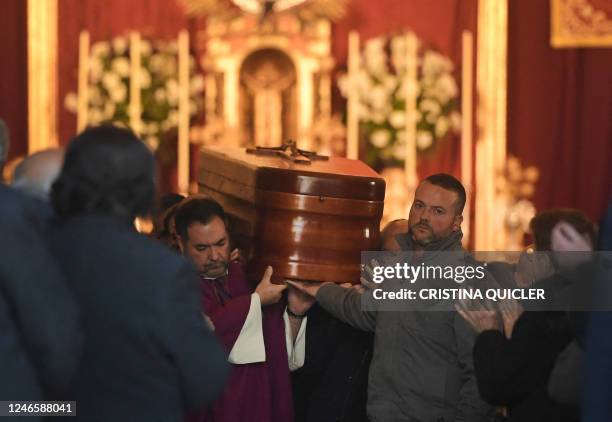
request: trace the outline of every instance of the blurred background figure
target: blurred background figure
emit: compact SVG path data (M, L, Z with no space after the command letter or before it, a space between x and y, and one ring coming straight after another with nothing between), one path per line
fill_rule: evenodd
M14 170L11 185L26 194L43 201L48 202L52 184L59 174L63 162L64 154L63 149L48 149L50 150L41 151L28 156L17 165Z
M198 278L192 266L183 258L134 230L133 222L137 216L149 216L153 209L155 185L153 156L144 144L129 130L106 125L86 129L70 143L60 175L53 185L51 199L59 221L49 230L52 249L64 271L81 307L85 337L83 356L69 391L69 398L78 401L80 419L90 421L182 421L185 412L203 407L221 391L227 370L226 356L205 324L199 299Z

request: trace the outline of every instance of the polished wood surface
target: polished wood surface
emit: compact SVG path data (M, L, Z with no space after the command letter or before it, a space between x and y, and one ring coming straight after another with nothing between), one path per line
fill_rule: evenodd
M258 281L267 265L274 267L274 281L279 282L286 278L312 281L359 282L361 251L373 250L378 246L380 220L382 216L385 184L382 178L360 161L331 157L328 162L316 162L309 166L290 163L280 158L251 156L240 150L225 149L221 151L206 148L202 152L199 184L200 191L219 201L229 215L233 242L246 253L250 278Z

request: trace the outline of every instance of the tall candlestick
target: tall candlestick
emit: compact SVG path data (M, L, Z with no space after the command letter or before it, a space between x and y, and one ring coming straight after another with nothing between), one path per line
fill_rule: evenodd
M138 135L141 133L141 116L142 112L141 101L141 75L140 71L141 67L141 42L140 35L137 31L130 34L130 78L129 117L130 126L134 132Z
M181 30L178 37L178 55L179 93L178 116L179 114L178 131L178 187L180 192L184 194L188 193L189 187L189 36L187 30Z
M462 182L468 194L468 199L472 196L473 188L472 183L473 149L472 127L473 115L472 111L473 105L473 34L467 30L462 33L462 64L461 111L462 115L461 120L461 170ZM469 242L470 234L470 214L471 212L470 201L468 200L464 209L464 218L462 226L462 230L464 234L464 241Z
M409 194L412 194L416 188L418 182L417 169L417 145L416 141L417 131L416 127L417 123L416 115L417 111L417 89L418 85L417 72L417 61L418 41L415 33L409 32L406 36L406 53L407 57L405 78L404 83L406 107L405 108L405 129L406 145L405 170L406 181Z
M89 60L90 36L88 31L84 30L80 32L79 39L79 53L78 76L77 107L77 131L78 133L84 130L87 126L88 102L88 82Z
M347 158L352 159L359 159L359 93L357 87L357 82L360 63L359 40L359 34L355 31L350 31L349 36L348 63L348 81L349 85L347 101Z

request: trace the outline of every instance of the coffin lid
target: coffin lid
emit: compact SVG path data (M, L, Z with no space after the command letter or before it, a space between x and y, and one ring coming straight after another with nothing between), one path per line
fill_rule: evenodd
M384 201L385 182L378 173L361 161L338 157L330 157L328 161L316 160L308 164L295 163L281 157L255 155L247 153L245 147L203 147L200 165L203 172L211 172L255 189L298 194L372 201Z

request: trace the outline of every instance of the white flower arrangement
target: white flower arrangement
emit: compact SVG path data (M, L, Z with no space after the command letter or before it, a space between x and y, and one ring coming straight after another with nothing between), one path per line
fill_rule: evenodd
M168 132L176 128L178 123L178 103L179 95L177 47L176 42L165 43L141 40L141 65L140 76L142 115L142 130L140 135L146 144L154 151L160 148ZM98 124L105 121L120 122L127 125L129 121L129 96L130 72L129 41L127 37L119 36L109 41L96 42L90 47L91 55L89 59L88 124ZM191 74L189 90L190 94L189 113L191 118L202 112L204 82L203 75L195 73L196 65L194 57L190 56L190 70ZM64 106L73 113L77 113L77 93L69 92L64 99Z
M387 164L399 164L404 161L406 152L405 143L405 131L406 121L404 91L404 80L407 56L405 36L400 35L392 37L376 37L365 42L356 83L360 101L358 113L360 122L360 131L368 143L366 162L376 167ZM418 60L417 113L417 151L422 154L430 152L435 148L437 143L451 131L456 133L460 132L461 120L458 110L458 87L453 74L454 66L450 59L435 51L421 47ZM344 74L338 79L338 85L343 96L347 98L349 87L348 75Z

